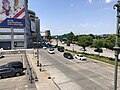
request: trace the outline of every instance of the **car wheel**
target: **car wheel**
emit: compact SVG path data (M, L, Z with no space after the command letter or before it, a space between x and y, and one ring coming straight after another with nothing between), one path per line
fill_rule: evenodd
M21 74L19 72L14 75L19 76L21 75Z
M0 79L2 79L2 76L0 74Z

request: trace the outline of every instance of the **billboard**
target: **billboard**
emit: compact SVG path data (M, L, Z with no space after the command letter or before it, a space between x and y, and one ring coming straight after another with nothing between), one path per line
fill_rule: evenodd
M7 27L20 28L18 27L23 28L25 27L25 0L0 0L0 27Z
M35 31L34 32L36 31L35 25L35 22L33 21L31 21L31 31Z

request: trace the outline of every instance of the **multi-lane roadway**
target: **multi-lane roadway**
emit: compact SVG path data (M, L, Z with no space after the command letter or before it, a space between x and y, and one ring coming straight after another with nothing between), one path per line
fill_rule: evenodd
M114 69L113 67L106 64L93 61L88 58L87 61L81 61L76 59L70 60L63 57L63 52L59 52L56 50L55 49L55 54L49 54L47 50L40 49L40 61L45 69L46 69L48 73L52 78L56 85L62 90L113 90L114 84ZM119 74L118 77L118 90L120 90L120 76ZM118 73L120 74L120 72Z

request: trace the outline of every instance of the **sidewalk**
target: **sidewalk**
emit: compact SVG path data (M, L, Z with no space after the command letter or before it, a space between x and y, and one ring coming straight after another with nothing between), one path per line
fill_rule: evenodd
M48 79L49 75L48 75L47 71L44 71L40 72L39 68L41 67L37 67L37 60L36 62L37 59L33 57L33 54L28 54L27 52L27 56L30 64L31 64L37 75L38 81L35 82L35 83L37 90L59 90L55 84L53 83L52 79Z

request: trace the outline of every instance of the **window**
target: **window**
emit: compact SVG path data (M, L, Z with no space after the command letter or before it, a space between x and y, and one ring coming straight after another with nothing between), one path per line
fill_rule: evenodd
M14 39L24 39L24 35L14 35Z
M24 47L24 41L17 41L19 42L14 42L14 47Z
M0 39L11 39L11 35L0 35Z

